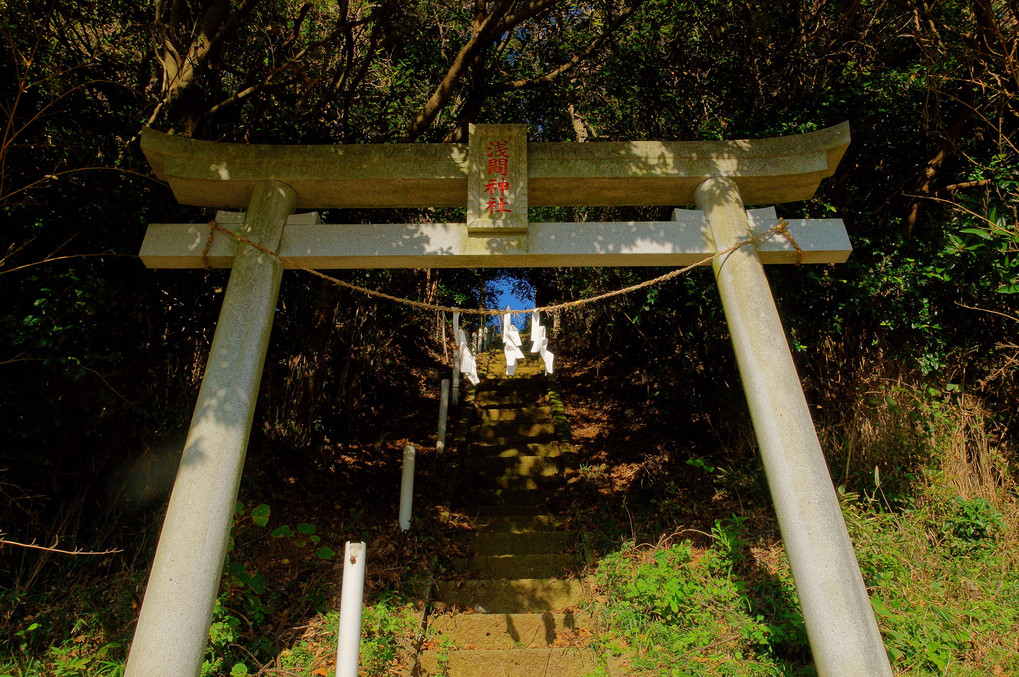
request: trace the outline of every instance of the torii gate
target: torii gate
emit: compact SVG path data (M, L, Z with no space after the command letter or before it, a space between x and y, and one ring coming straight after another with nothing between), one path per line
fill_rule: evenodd
M822 178L831 177L850 141L848 123L792 137L715 142L528 143L525 124L472 126L469 144L286 146L229 144L177 138L145 128L141 145L157 176L168 182L179 203L247 211L242 215L219 214L219 224L297 264L312 268L390 268L588 266L682 266L729 249L712 262L818 674L836 677L892 675L870 602L761 263L828 263L845 261L851 249L842 220L790 220L788 230L796 244L774 233L732 251L731 247L778 224L773 210L745 211L744 203L769 204L810 199ZM284 263L275 257L226 237L213 239L208 225L150 224L140 255L153 268L232 267L206 370L154 560L126 670L127 677L186 677L200 673ZM298 208L462 206L467 201L467 224L320 225L315 214L292 215ZM696 205L699 211L676 210L673 221L612 223L527 223L527 205L542 206Z

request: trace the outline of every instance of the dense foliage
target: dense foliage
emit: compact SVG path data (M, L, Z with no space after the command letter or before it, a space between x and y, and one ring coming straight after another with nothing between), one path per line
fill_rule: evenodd
M857 248L848 265L768 271L820 423L845 432L832 446L857 444L848 431L861 415L854 407L883 379L905 379L978 405L992 445L1014 444L1019 347L1015 340L1019 286L1019 28L1019 9L1010 0L733 2L729 0L405 0L204 0L106 1L0 0L0 361L3 467L0 471L0 538L77 549L126 548L107 568L132 588L142 582L174 449L188 422L227 276L219 271L146 272L135 258L147 222L205 221L213 215L181 206L151 174L137 143L143 125L195 138L254 143L369 143L463 141L470 122L527 122L534 141L743 138L800 133L850 120L854 141L835 176L808 203L779 206L781 216L842 217ZM438 368L418 336L431 331L434 319L290 273L285 279L264 378L251 455L275 460L298 448L306 458L324 438L338 440L413 389L403 367ZM562 316L555 339L566 350L608 356L622 373L635 373L616 395L640 401L646 417L691 422L690 437L727 437L740 400L721 310L706 271L653 289ZM0 551L0 586L11 592L0 616L0 641L37 649L73 630L69 618L50 622L45 639L26 620L26 608L67 571L52 554L6 546ZM394 295L470 306L491 303L497 271L360 271L346 277ZM657 273L638 269L546 269L511 274L542 303L593 295ZM665 210L549 209L542 219L667 218ZM127 509L121 497L125 468L148 468ZM851 491L873 468L860 452L842 473ZM326 221L365 222L379 214L324 213ZM392 220L435 219L434 212L408 210L383 216ZM70 564L73 582L86 564Z

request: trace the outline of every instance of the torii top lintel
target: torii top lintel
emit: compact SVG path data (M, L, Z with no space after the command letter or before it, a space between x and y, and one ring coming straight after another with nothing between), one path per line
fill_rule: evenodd
M270 178L286 183L296 192L298 209L424 207L464 207L468 184L469 146L465 144L256 145L214 142L175 137L147 128L141 132L141 146L158 178L168 182L180 204L222 208L246 208L256 183ZM527 202L531 206L580 206L693 205L695 187L711 176L731 176L746 204L773 204L810 199L821 180L833 174L850 141L849 124L845 123L802 135L746 140L686 142L658 142L650 141L573 143L527 142Z

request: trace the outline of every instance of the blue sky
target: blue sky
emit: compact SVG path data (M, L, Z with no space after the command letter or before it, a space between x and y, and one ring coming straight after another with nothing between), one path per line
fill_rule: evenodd
M497 308L504 309L508 306L512 309L518 309L525 310L534 307L534 298L522 298L515 295L511 289L508 279L502 278L493 283L497 299ZM514 317L514 322L518 327L523 325L524 321L528 318L522 315Z

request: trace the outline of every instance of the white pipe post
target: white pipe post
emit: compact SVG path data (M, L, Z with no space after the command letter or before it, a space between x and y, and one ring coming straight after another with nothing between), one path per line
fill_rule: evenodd
M458 405L459 393L460 369L460 350L458 346L454 353L452 384L452 405Z
M447 357L448 353L448 349L446 335L446 330L444 317L444 313L443 313L440 320L441 330L442 333L441 338L441 342L443 349L443 353L444 361Z
M366 546L364 542L357 543L347 542L344 551L344 563L341 593L340 616L335 677L358 677L359 645L360 640L365 570Z
M891 677L891 669L865 586L769 286L755 247L750 243L712 262L776 513L790 564L817 672L822 677ZM738 189L732 179L716 177L703 182L695 191L697 206L704 212L717 252L725 250L752 235Z
M401 485L398 523L401 530L405 532L410 529L412 510L416 451L414 445L406 445L403 452L403 459Z
M129 677L195 676L200 673L219 587L249 435L283 269L281 262L255 248L239 244L179 468L163 525L124 676ZM277 249L288 216L294 211L295 193L288 185L270 180L255 184L240 234L268 248Z
M437 452L444 452L445 446L448 412L448 408L450 384L450 379L443 379L441 383L440 396L439 416L437 434L437 443L436 448Z

